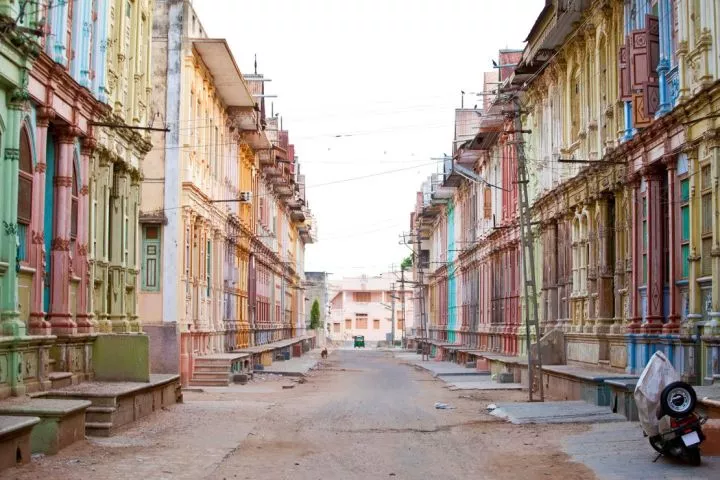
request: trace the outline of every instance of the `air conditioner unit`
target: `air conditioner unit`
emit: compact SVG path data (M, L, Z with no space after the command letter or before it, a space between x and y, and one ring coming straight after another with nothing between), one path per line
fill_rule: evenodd
M248 191L244 192L240 192L238 198L240 203L251 203L252 199L252 192Z

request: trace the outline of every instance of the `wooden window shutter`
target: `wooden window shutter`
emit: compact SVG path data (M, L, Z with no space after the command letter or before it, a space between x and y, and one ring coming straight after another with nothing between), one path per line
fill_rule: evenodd
M644 102L644 113L646 117L653 117L657 111L659 107L660 103L659 96L659 85L656 83L646 83L643 88Z
M492 191L490 187L485 187L484 192L484 219L490 219L492 215Z
M656 70L659 60L659 24L656 16L647 15L645 28L632 31L630 34L630 60L631 88L634 90L641 90L646 83L657 83L658 79Z
M627 38L624 46L620 47L619 56L619 87L620 99L624 101L630 101L632 98L632 94L630 84L629 52L629 39Z
M18 188L18 203L17 214L18 222L25 225L29 225L31 221L32 211L33 173L32 151L31 150L29 137L24 126L21 131L20 142L20 150Z

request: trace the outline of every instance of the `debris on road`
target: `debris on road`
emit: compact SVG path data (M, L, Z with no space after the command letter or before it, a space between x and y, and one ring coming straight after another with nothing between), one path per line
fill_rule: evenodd
M497 407L497 405L493 403L490 403L486 408L488 412L495 410Z
M282 389L291 389L295 387L294 383L289 385L284 385L283 384Z
M440 402L436 402L434 406L437 409L453 409L456 408L449 405L450 404Z

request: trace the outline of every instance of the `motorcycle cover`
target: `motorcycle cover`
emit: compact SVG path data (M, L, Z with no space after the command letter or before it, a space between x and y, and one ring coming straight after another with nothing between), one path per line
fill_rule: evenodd
M645 433L649 436L653 436L659 434L659 421L657 417L657 412L660 405L660 399L663 389L669 384L681 380L680 376L676 371L671 363L662 352L658 351L651 358L641 375L635 388L634 395L635 401L638 409L639 421Z

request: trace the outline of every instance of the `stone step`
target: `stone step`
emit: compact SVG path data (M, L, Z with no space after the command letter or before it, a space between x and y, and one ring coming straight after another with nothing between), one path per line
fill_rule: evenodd
M220 373L204 372L196 372L192 375L192 379L197 380L210 380L229 381L229 376L227 372Z
M107 436L112 435L116 429L153 413L163 407L182 401L182 394L178 375L170 374L150 374L150 382L87 382L43 393L39 398L87 400L92 404L85 409L84 422L86 435Z
M72 372L51 372L48 376L51 383L50 389L54 389L67 387L72 385Z
M114 407L96 406L91 406L87 409L85 418L86 424L91 423L112 423L114 415L118 408Z
M226 375L230 375L230 368L228 367L224 368L220 367L203 365L195 365L194 372L215 373L222 373Z
M40 423L41 419L37 417L25 416L0 416L0 471L10 467L22 465L29 463L31 459L31 433L36 425Z
M32 398L20 401L0 403L0 415L8 415L40 418L40 423L33 428L31 436L31 449L32 453L54 454L78 440L83 439L85 432L85 419L86 411L92 403L86 400L66 399Z
M204 379L200 379L192 378L190 381L190 386L229 386L229 380Z

